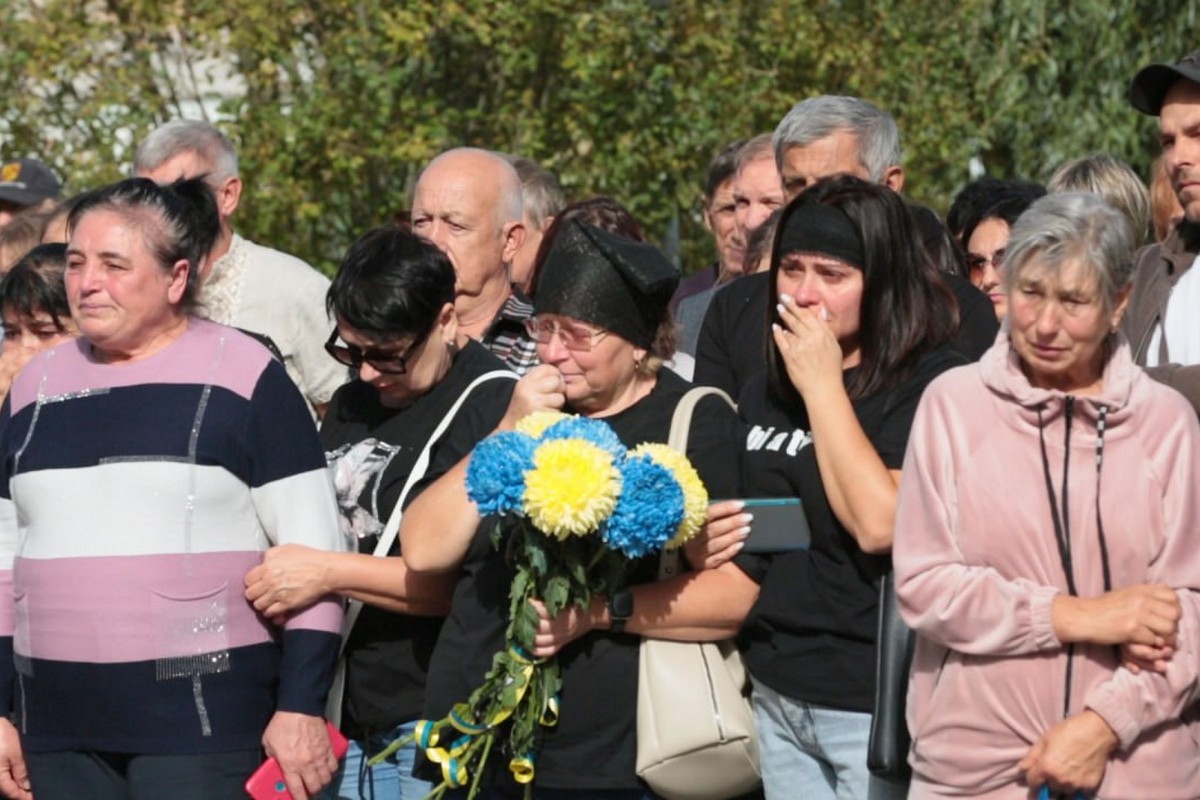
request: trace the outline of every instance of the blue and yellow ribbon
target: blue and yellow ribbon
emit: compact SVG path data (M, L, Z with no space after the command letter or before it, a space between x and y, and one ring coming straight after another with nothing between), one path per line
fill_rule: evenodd
M548 727L556 725L559 717L559 696L551 693L552 683L549 673L535 674L535 668L545 660L531 655L517 645L510 645L506 655L519 669L509 674L511 685L515 684L516 690L513 702L502 707L481 723L475 722L472 708L466 703L458 703L443 720L419 720L415 726L413 738L431 762L439 765L444 783L450 788L460 788L468 783L470 775L462 757L470 750L476 737L487 734L511 717L524 698L533 680L539 680L543 699L539 715L540 724ZM515 781L523 785L531 783L535 775L535 757L532 752L511 759L509 769ZM441 735L447 726L460 734L447 746L440 745Z
M523 785L531 783L535 777L534 758L533 754L528 754L521 757L514 757L509 764L509 768L516 782Z

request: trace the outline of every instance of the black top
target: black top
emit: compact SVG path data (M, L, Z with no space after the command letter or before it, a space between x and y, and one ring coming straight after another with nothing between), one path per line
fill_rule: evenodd
M536 761L535 786L570 790L639 788L635 772L636 699L639 636L597 630L567 645L558 656L562 669L561 713L556 727L538 729L544 734ZM426 718L441 719L455 703L465 701L483 679L495 653L503 647L512 573L488 539L496 520L488 517L481 523L462 566L464 574L456 588L451 609L433 655L427 688ZM740 464L731 454L742 438L736 414L719 398L707 397L697 404L687 451L712 497L736 497L740 490ZM666 440L675 406L690 385L669 370L662 370L651 393L626 410L603 420L610 423L627 447ZM489 760L488 784L515 787L508 776L507 729L503 729ZM657 558L650 557L631 563L630 584L654 580ZM418 771L436 781L440 779L428 764Z
M470 341L455 357L447 374L428 392L403 409L381 406L376 389L357 379L335 392L320 430L321 440L334 471L343 532L357 542L358 552L371 554L422 448L463 390L479 375L507 367L476 341ZM384 731L420 716L429 661L443 619L404 615L365 605L346 645L347 666L342 728L353 739ZM479 384L456 413L455 420L432 450L427 478L409 492L409 503L421 487L462 458L497 425L508 404L515 381L501 378ZM398 540L389 555L399 556Z
M696 359L694 379L697 384L716 386L737 399L750 377L765 368L765 346L767 306L770 290L769 273L763 272L737 279L714 294L701 329L695 355ZM962 277L947 273L940 273L958 303L961 326L949 346L975 362L993 344L999 328L993 306L987 296Z
M950 273L940 273L943 279L952 292L959 307L960 327L954 339L949 343L951 347L963 355L970 361L978 361L982 356L994 343L999 330L1000 323L996 317L994 306L988 296L963 277Z
M734 561L761 586L760 594L742 629L742 643L748 667L755 678L786 697L844 710L872 712L875 675L875 644L878 609L878 579L890 569L890 557L865 554L834 515L823 486L809 430L807 410L801 405L788 413L769 396L764 372L758 375L744 388L738 413L748 426L744 459L748 497L800 497L812 535L810 550L771 555L740 554ZM911 377L898 386L853 403L857 419L887 468L900 469L920 394L935 376L966 361L960 354L943 347L923 357Z
M696 347L694 379L696 384L714 386L722 389L737 400L742 388L753 375L765 368L765 331L770 284L770 273L762 272L736 279L714 294L704 318Z

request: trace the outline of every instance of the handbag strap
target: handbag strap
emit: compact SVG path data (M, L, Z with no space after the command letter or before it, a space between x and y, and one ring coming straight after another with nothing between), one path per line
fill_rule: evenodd
M463 390L427 439L407 478L373 552L374 557L386 557L397 539L405 500L411 489L427 472L433 445L440 439L467 398L477 386L491 380L503 378L516 380L517 376L509 370L493 370L478 376ZM351 599L348 603L342 626L342 650L344 650L351 631L363 607L362 600Z
M686 454L692 418L696 407L700 400L709 395L719 396L732 408L736 408L736 404L726 392L715 387L697 386L687 391L676 405L673 415L667 443L673 449L682 454ZM657 580L667 579L676 575L680 568L680 557L678 549L664 549L660 553Z

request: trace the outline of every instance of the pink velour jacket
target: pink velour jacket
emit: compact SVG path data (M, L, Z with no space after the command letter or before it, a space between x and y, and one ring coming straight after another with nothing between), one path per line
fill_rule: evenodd
M908 447L896 514L893 556L901 614L919 634L909 686L908 724L914 740L909 760L915 772L910 798L1031 798L1038 789L1020 784L1017 763L1051 726L1063 719L1068 650L1052 629L1051 604L1068 587L1052 520L1046 468L1052 477L1054 499L1061 507L1068 397L1029 385L1004 331L979 363L949 371L930 385L919 406ZM1134 674L1120 666L1118 652L1111 646L1078 644L1074 647L1070 714L1092 708L1120 737L1097 795L1105 800L1189 800L1200 797L1200 727L1195 708L1200 660L1200 426L1185 398L1148 378L1131 360L1128 344L1119 336L1106 366L1100 395L1074 398L1069 448L1067 517L1078 595L1091 598L1104 592L1099 511L1115 589L1142 583L1163 583L1175 589L1183 608L1176 651L1165 674ZM1102 405L1108 410L1101 448L1097 423ZM1044 434L1046 460L1038 441Z

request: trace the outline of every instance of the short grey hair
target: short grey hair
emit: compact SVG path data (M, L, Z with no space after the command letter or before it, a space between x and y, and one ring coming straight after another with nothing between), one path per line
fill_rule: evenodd
M889 168L900 164L902 154L898 127L891 114L860 98L844 96L822 95L800 101L785 115L776 128L772 138L777 166L782 170L784 152L791 147L805 147L840 130L847 130L855 136L858 146L858 160L873 182L882 183Z
M1135 243L1132 228L1126 216L1096 194L1081 192L1049 194L1035 201L1013 226L1004 256L1003 280L1006 291L1011 292L1026 265L1035 264L1040 272L1057 272L1069 262L1078 262L1086 275L1096 280L1104 310L1112 312L1119 293L1131 280Z
M175 156L190 152L201 156L212 168L207 177L211 180L218 182L238 175L238 162L236 152L231 142L219 129L207 122L199 120L176 119L162 125L150 132L137 147L134 163L135 174L141 175L157 168Z
M565 197L560 183L556 175L529 158L510 154L504 155L516 171L521 183L523 210L527 212L534 227L539 231L545 229L548 218L558 215L566 205Z
M1138 244L1149 236L1151 217L1149 192L1143 181L1129 165L1119 159L1107 154L1093 154L1072 160L1060 167L1047 184L1049 192L1090 192L1103 198L1115 208L1125 214L1133 228Z
M763 133L755 136L745 141L737 152L735 175L751 163L763 159L773 157L772 133Z

